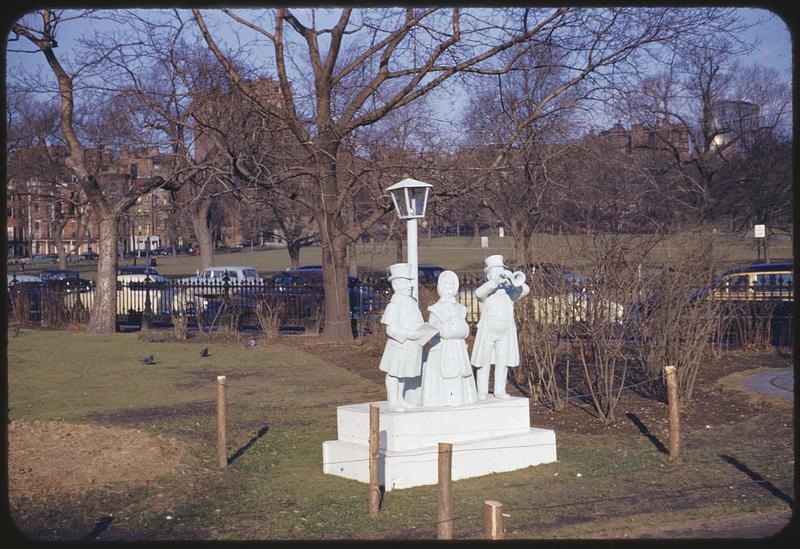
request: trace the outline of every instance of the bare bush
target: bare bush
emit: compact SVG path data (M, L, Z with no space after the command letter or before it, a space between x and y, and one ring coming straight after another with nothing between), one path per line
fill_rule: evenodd
M272 297L266 297L258 300L255 309L255 313L259 321L260 325L266 336L267 340L273 340L278 336L279 332L281 316L286 308L286 301Z
M666 399L666 386L662 369L669 364L677 367L679 396L684 406L688 406L698 372L704 359L710 352L714 335L719 332L721 317L720 301L713 299L711 294L700 290L708 287L716 268L713 258L713 238L701 239L687 237L674 246L681 252L669 254L660 266L647 273L641 284L641 296L635 318L631 318L631 336L636 345L640 361L647 378L656 381L650 388L656 396Z
M31 313L31 299L24 287L18 284L12 284L9 288L9 298L10 302L9 313L9 322L17 325L24 325L30 321Z
M560 410L566 407L569 377L569 346L563 339L564 328L571 316L571 307L565 293L560 292L559 281L533 275L529 281L531 289L530 295L518 303L515 310L519 332L518 337L520 345L521 367L514 371L519 374L517 381L527 383L529 397L556 410ZM558 376L561 364L565 366L564 375ZM559 377L563 378L563 387L559 387Z
M188 330L189 316L185 313L174 313L170 316L175 333L176 339L179 341L187 341L188 337Z
M77 293L74 301L71 307L67 310L66 319L68 326L73 329L83 328L88 323L89 317L89 312L83 302L80 293Z
M763 349L771 346L772 340L772 326L778 304L776 301L732 301L723 304L722 308L726 317L725 328L721 335L728 346L752 349Z
M67 323L67 313L68 309L65 305L65 293L61 288L55 287L49 287L42 290L41 296L42 326L46 328L63 328Z
M601 420L607 424L613 421L615 409L621 398L630 369L637 365L637 357L623 331L623 320L625 311L629 311L640 298L640 266L654 246L654 240L647 238L611 234L596 236L591 247L584 251L583 258L589 266L588 276L577 281L578 288L573 289L572 304L578 315L567 325L566 333L570 336L572 355L582 374L583 389Z

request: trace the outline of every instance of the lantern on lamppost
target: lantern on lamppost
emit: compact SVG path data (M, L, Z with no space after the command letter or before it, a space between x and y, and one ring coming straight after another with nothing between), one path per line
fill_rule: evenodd
M385 189L390 193L399 219L406 219L407 233L407 263L412 264L413 282L413 296L415 300L419 300L418 283L418 262L417 245L418 219L424 219L430 189L433 185L410 178L406 178Z

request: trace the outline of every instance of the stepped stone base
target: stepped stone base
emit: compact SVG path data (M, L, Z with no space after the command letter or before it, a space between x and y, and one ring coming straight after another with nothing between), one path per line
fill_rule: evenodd
M521 469L530 466L557 461L555 433L551 430L530 427L528 399L517 397L502 400L490 398L468 406L423 408L400 412L389 411L387 401L380 402L380 436L379 459L380 483L386 491L438 483L438 442L453 443L452 478L456 480ZM337 407L338 440L323 441L323 469L324 473L369 483L369 402Z

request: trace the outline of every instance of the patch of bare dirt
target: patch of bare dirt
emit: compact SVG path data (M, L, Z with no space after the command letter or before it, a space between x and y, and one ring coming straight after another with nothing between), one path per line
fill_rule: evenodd
M11 502L21 499L42 498L54 492L81 493L94 486L110 483L136 483L151 480L175 468L188 465L187 453L180 443L172 439L148 435L139 430L83 424L73 424L56 421L30 421L14 420L8 424L9 450L8 456L9 496Z
M685 539L700 538L757 539L778 536L788 539L792 529L796 533L789 510L771 513L743 515L712 521L708 520L700 520L689 522L680 528L666 528L653 531L641 532L637 537L644 539Z

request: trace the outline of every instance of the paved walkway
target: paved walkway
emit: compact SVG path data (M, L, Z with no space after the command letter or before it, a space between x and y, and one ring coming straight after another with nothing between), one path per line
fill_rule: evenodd
M744 384L747 388L765 395L789 400L793 400L794 396L794 375L793 368L786 368L773 371L757 374L745 379Z

